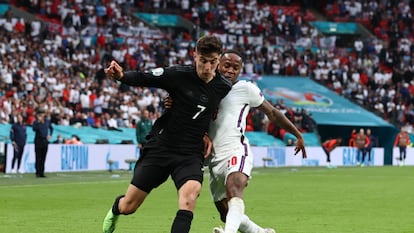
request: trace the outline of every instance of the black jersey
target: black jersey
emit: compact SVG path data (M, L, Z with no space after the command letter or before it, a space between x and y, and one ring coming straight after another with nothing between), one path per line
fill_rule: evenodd
M203 143L202 138L208 129L212 116L218 107L220 101L230 90L232 86L229 80L218 74L208 83L201 80L196 73L195 67L191 66L175 66L167 68L158 68L154 69L149 72L138 72L134 71L126 72L120 81L131 86L141 86L162 88L168 91L174 102L172 108L162 115L155 123L156 130L153 130L151 139L147 143L146 147L164 147L184 154L192 155L203 152Z

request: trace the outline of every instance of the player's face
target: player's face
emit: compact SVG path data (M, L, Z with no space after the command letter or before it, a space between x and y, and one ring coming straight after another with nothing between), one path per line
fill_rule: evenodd
M215 75L215 72L217 68L219 61L219 54L215 53L203 55L196 53L194 58L195 58L196 71L198 75L203 81L207 82L211 80Z
M232 53L226 53L220 58L220 62L218 68L219 72L224 76L229 79L234 83L236 82L240 73L242 69L242 65L243 65L241 57L236 54Z

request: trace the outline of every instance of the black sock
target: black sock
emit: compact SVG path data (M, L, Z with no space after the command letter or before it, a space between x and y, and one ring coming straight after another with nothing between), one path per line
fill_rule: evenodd
M119 215L121 214L119 208L119 202L121 198L125 196L126 195L121 195L116 198L114 203L112 207L112 211L114 215Z
M187 233L190 231L191 223L193 218L193 214L191 211L185 210L178 210L175 218L171 228L171 233Z

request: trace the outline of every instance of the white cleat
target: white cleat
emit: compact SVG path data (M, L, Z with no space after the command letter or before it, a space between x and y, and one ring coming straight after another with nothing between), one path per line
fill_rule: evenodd
M19 169L18 172L18 173L23 174L25 173L23 169Z
M212 233L224 233L224 229L221 227L214 227Z
M274 229L270 228L265 228L264 231L266 233L276 233L276 231Z
M18 172L17 171L16 169L12 169L11 172L12 173L14 174Z

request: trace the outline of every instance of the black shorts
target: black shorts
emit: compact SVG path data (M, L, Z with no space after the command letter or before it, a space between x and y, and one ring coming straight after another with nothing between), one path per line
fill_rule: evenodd
M146 148L143 154L137 162L134 169L134 173L131 184L148 193L153 189L157 187L166 181L170 174L175 184L177 191L187 180L195 180L201 183L203 182L203 163L204 159L202 155L184 156L177 153L167 151L163 151L153 148Z

